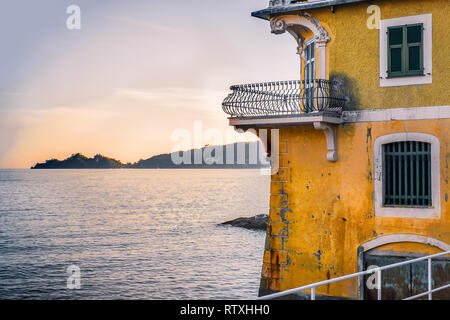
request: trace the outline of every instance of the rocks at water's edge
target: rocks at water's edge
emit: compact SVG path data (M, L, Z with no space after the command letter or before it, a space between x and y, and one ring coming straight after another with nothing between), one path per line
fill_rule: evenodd
M223 225L230 225L236 227L240 227L253 230L259 230L266 231L269 219L268 215L263 214L252 217L243 217L222 223L220 224Z

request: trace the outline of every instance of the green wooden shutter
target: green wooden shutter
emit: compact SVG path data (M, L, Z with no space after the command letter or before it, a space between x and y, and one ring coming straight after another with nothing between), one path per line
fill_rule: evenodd
M413 25L408 25L389 27L387 31L388 51L388 77L392 77L415 76L424 74L423 63L423 24L411 24Z
M411 25L405 26L406 34L406 45L405 50L406 54L405 57L406 73L409 75L423 75L423 24L417 24L415 25Z
M388 73L389 77L402 76L404 72L403 59L404 54L403 39L403 27L393 27L388 29L388 63L389 61L388 69Z

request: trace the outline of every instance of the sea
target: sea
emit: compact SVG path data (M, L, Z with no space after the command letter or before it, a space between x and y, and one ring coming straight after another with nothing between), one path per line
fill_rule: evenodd
M117 169L95 170L42 170L13 169L0 171L0 299L56 299L119 300L234 299L252 299L257 298L264 250L265 232L220 225L224 221L240 217L268 213L270 177L255 169Z

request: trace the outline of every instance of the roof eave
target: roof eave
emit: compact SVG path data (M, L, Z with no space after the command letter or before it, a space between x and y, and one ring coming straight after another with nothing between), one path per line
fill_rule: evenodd
M270 20L271 17L278 15L290 13L299 12L305 10L334 6L367 1L369 0L330 0L326 1L310 2L298 4L293 4L282 6L276 6L252 12L251 15L254 17L260 18L266 20Z

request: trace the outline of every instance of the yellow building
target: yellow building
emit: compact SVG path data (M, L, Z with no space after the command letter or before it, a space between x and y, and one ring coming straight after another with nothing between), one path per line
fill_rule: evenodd
M365 270L372 265L381 266L416 257L450 250L449 153L450 136L449 55L450 41L448 36L449 0L419 0L371 1L355 0L301 1L273 0L268 8L251 13L255 17L269 21L273 34L290 34L296 42L302 70L300 80L232 86L232 92L224 101L223 110L230 115L230 125L244 129L278 129L279 141L278 159L279 171L271 177L270 218L262 269L260 295L281 291ZM385 299L398 299L426 291L426 262L383 273L381 296ZM319 287L316 294L325 296L368 299L377 294L363 280L354 279ZM433 260L433 286L441 285L450 278L450 265L447 258ZM432 296L438 298L450 298L450 288Z

